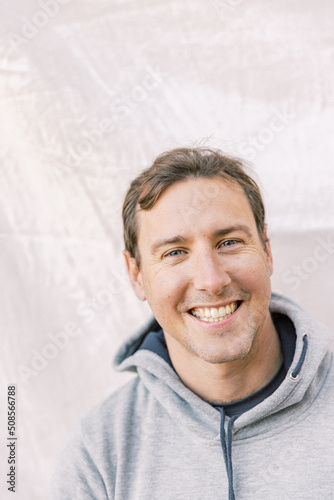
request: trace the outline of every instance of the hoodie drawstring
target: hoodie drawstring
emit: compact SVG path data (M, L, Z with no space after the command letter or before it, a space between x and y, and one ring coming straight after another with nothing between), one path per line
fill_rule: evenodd
M221 414L220 437L223 452L227 474L228 478L229 492L228 500L235 500L234 490L233 485L233 476L232 453L232 432L233 424L237 417L237 416L231 417L228 423L227 428L227 433L225 430L225 415L224 408L219 408Z
M224 407L218 407L221 414L220 429L220 437L228 480L229 493L228 494L228 500L235 500L233 481L232 447L232 433L233 425L236 419L239 415L231 416L229 420L227 425L227 429L225 431L225 424L226 416L225 412ZM300 357L294 369L290 373L291 379L296 380L298 377L304 363L308 347L308 337L306 333L303 337L303 345Z
M308 346L308 337L306 333L303 337L303 346L301 354L298 362L294 370L290 373L290 377L291 379L296 380L297 379L300 372L305 359Z

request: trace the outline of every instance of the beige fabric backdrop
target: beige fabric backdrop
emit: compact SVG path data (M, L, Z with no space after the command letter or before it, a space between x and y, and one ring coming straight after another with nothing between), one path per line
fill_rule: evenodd
M6 384L18 384L18 478L16 499L42 500L62 440L82 415L128 378L113 371L110 362L119 343L149 317L149 309L137 301L130 289L122 259L121 201L130 180L162 151L180 145L206 145L220 147L254 162L254 172L264 191L275 260L274 288L299 301L324 323L333 326L334 256L334 144L332 138L334 109L333 46L333 3L329 0L308 1L222 0L114 0L2 0L0 7L1 71L0 96L1 310L1 433L0 498L6 498L7 451L6 446Z

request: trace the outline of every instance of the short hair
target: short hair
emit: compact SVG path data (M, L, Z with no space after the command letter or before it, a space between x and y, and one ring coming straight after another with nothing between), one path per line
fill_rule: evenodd
M265 209L258 184L245 172L246 163L238 158L226 155L219 150L209 148L197 147L195 148L177 148L159 155L151 166L142 172L132 181L125 197L122 211L125 247L129 252L131 257L135 257L138 268L140 267L140 256L138 248L138 220L137 213L138 209L145 210L151 210L164 191L170 186L178 182L190 179L220 177L226 181L239 184L242 188L247 198L253 213L260 238L264 246L266 242L264 232Z

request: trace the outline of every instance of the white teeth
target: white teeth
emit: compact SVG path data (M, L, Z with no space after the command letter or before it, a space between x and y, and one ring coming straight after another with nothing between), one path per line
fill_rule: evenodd
M219 308L219 316L224 316L226 315L225 306L224 308L223 306Z
M217 318L219 317L219 310L215 308L211 308L211 314L212 318L216 319Z
M203 321L208 322L217 322L227 318L237 309L237 302L233 302L226 306L222 306L218 308L197 308L192 310L192 314Z

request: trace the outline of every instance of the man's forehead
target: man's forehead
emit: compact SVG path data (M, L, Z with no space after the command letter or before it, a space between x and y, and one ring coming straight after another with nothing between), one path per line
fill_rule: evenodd
M138 210L138 237L144 232L146 238L172 238L177 235L187 236L188 230L202 225L212 232L219 231L232 226L249 225L249 221L254 218L249 202L242 188L235 182L231 183L219 178L200 178L179 182L169 186L150 210Z
M235 179L225 179L218 177L207 178L205 177L191 178L176 182L166 188L159 197L153 207L148 210L142 210L137 206L137 213L150 213L154 214L160 211L166 213L178 211L185 212L190 215L192 213L198 215L200 211L214 203L223 204L228 200L236 196L242 199L248 204L248 201L243 189Z

